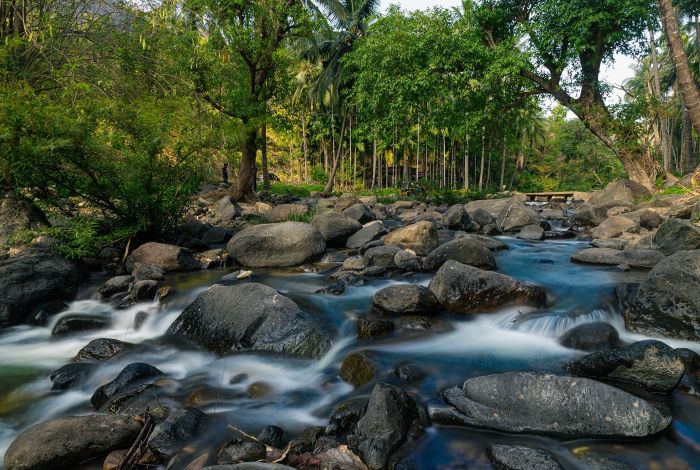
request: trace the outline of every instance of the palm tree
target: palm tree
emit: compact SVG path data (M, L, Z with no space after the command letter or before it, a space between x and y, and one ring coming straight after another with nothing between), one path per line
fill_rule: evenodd
M689 118L695 131L700 134L700 91L691 74L688 57L684 48L683 41L679 26L677 15L672 0L658 0L661 13L661 19L665 32L669 49L671 53L671 58L676 71L677 79L684 105L687 110Z
M315 101L323 103L334 110L339 108L342 122L338 145L334 155L332 168L324 192L328 194L332 191L340 157L342 153L342 143L347 121L347 108L343 100L344 90L351 85L344 69L342 58L351 51L356 41L365 35L370 18L377 11L380 0L318 0L317 2L326 13L327 24L314 39L312 46L306 52L306 57L321 63L322 69L313 84L310 91Z

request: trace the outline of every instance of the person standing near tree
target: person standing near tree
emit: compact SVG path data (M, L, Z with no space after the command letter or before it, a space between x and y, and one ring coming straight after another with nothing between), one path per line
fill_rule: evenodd
M257 191L257 166L255 163L253 166L253 192L256 193Z
M224 163L222 170L223 183L227 185L229 184L228 177L228 163Z

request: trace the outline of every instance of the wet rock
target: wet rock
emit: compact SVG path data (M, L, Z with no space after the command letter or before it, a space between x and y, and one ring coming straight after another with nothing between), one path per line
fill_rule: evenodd
M575 349L585 351L606 351L615 348L619 341L619 333L613 326L606 322L598 321L599 322L588 323L579 325L565 332L559 340L561 345L571 349Z
M0 295L0 328L26 323L41 309L42 305L52 302L71 299L75 294L86 273L84 269L79 265L62 257L51 249L37 246L31 246L7 257L0 259Z
M615 238L620 236L624 233L632 230L638 227L637 224L628 218L623 216L615 216L613 217L609 217L598 226L591 230L591 234L593 238L602 239Z
M484 226L493 223L495 217L488 211L482 208L476 208L473 210L467 210L468 214L469 214L472 221L476 223L480 226ZM468 208L468 204L466 207Z
M325 429L325 434L333 436L342 436L353 430L364 412L366 401L355 400L340 403L336 406Z
M300 204L282 204L275 207L264 215L264 220L269 223L285 222L293 218L305 216L309 210L307 206Z
M698 395L700 392L700 355L694 351L686 348L680 348L675 350L677 355L683 362L685 366L685 374L683 384L688 387L691 393Z
M319 231L309 224L301 222L283 222L274 224L264 224L249 226L234 236L228 243L228 252L236 261L245 266L256 267L296 266L322 254L325 250L325 243Z
M362 256L354 256L346 259L343 263L342 268L349 271L360 271L366 268L367 264Z
M545 230L539 225L527 225L521 229L516 238L527 240L539 241L544 240L545 236Z
M147 441L148 449L163 461L167 461L183 448L190 441L197 437L205 426L207 418L206 414L194 408L183 408L171 412L165 420L155 426Z
M370 469L378 470L386 467L392 454L406 441L419 419L419 412L416 404L408 394L399 388L383 383L377 383L374 388L365 412L363 416L359 421L352 437L348 436L348 442L352 448L356 450Z
M464 238L473 240L479 243L491 251L496 251L507 250L509 249L508 245L500 240L487 236L483 235L462 233L458 233L455 238Z
M394 255L394 263L397 269L400 269L405 271L416 272L422 270L423 266L420 258L415 253L410 250L401 250Z
M247 393L250 398L257 399L263 398L268 396L272 393L273 389L270 385L264 382L252 382L247 389Z
M358 319L357 324L358 336L361 338L372 338L384 336L392 333L395 328L394 322L391 320L374 317L365 317Z
M653 392L660 392L664 393L672 391L680 381L685 371L684 363L671 347L661 342L653 340L639 341L626 347L609 351L594 352L569 363L565 367L568 372L572 374L600 379L632 383Z
M575 252L571 257L571 261L588 264L595 264L615 266L622 264L627 264L632 267L643 268L651 268L660 262L665 258L662 252L654 250L645 250L641 249L627 250L622 251L610 248L588 248Z
M98 410L106 403L113 398L127 390L147 382L151 382L164 374L160 370L146 363L134 363L125 367L114 380L98 388L91 397L91 403Z
M467 211L462 204L452 206L443 214L442 219L443 226L449 229L456 230L469 230L472 226L472 221Z
M236 351L266 351L289 354L305 357L317 357L325 353L332 344L333 332L323 324L321 318L301 310L295 302L267 286L255 283L237 285L214 285L198 296L196 300L185 309L169 328L168 333L188 338L208 350L221 355Z
M472 237L459 237L441 245L431 252L424 260L424 266L426 270L436 270L442 266L447 260L453 260L463 264L485 269L497 269L495 260L490 250L477 239Z
M497 468L507 470L561 470L562 468L548 452L519 445L493 445L488 448L487 453L489 459Z
M342 214L335 212L325 212L314 217L312 224L320 233L325 241L330 246L344 246L350 236L362 229L362 225L358 222Z
M87 363L70 363L63 366L50 374L49 378L53 383L51 390L54 391L65 390L83 384L94 369L94 365Z
M151 280L142 280L134 283L132 290L130 294L133 299L140 300L145 300L152 301L155 297L159 289L159 285L157 281Z
M355 387L359 387L374 380L377 370L373 362L366 353L358 352L346 357L341 365L339 373L340 378L347 383L351 384Z
M662 415L657 409L644 400L612 386L586 378L559 376L543 373L521 372L511 372L500 374L476 377L467 380L462 387L452 387L443 392L443 398L451 408L432 407L430 411L433 421L485 428L508 432L532 434L545 434L568 438L645 438L661 432L671 424L671 417Z
M264 427L258 435L258 441L266 445L276 448L280 448L282 444L282 441L284 433L280 427L272 425L269 425Z
M420 256L426 256L439 245L438 233L433 224L428 221L422 221L398 229L391 232L385 236L384 241L385 245L394 245L406 249L410 249Z
M428 286L443 307L454 313L471 313L489 310L508 303L521 303L534 306L543 306L547 297L544 289L538 286L517 281L511 277L498 273L483 270L448 259L438 271Z
M352 235L347 239L346 246L352 249L359 249L366 245L366 244L379 239L387 233L386 227L380 222L373 222L366 225Z
M140 246L131 253L128 257L126 263L127 271L132 272L135 263L144 263L166 271L182 271L199 269L199 264L189 249L172 245L154 242L149 242Z
M626 463L589 453L581 456L579 456L579 460L589 467L592 470L636 470L635 466Z
M258 460L264 460L266 457L266 448L264 444L260 442L248 441L237 439L222 446L217 453L217 464L224 465L236 464L246 462L254 462Z
M131 275L124 275L122 276L117 276L110 279L97 289L97 291L102 298L108 298L115 294L128 291L132 282L134 281L134 277Z
M700 228L691 222L686 220L676 219L670 219L659 226L654 236L654 242L660 251L667 255L670 255L678 251L685 250L695 250L700 248Z
M52 336L57 337L65 336L80 332L100 330L109 327L111 323L111 321L109 317L101 315L90 315L76 314L74 315L67 315L59 319L52 330Z
M393 374L403 381L407 383L412 383L417 381L421 379L423 375L421 371L415 366L411 364L402 364L393 371Z
M396 266L394 260L395 255L402 249L395 245L383 245L368 249L363 255L363 259L368 266L377 266L385 268L395 268Z
M218 245L226 243L233 235L231 231L227 229L220 227L212 227L202 236L201 240L204 244L209 245Z
M289 442L288 446L291 454L300 454L312 452L315 447L317 440L324 432L324 427L316 426L305 430L298 436L294 438Z
M626 326L630 331L656 336L669 336L694 341L700 340L700 249L691 251L680 251L660 261L650 272L646 281L642 283L633 297L627 296L626 307L623 312Z
M76 468L85 461L105 455L112 451L130 447L140 432L140 424L128 416L101 415L93 415L65 417L49 421L33 426L19 435L8 448L4 458L4 468L9 470Z
M229 465L222 465L208 466L201 469L202 470L295 470L294 468L285 465L273 463L261 462L244 462L246 463L241 463Z
M544 209L542 212L542 217L547 220L556 220L564 218L564 211L561 209L555 209L551 208L553 209Z
M610 238L608 239L596 239L592 240L591 244L593 247L600 248L619 250L623 250L629 241L625 239L615 238Z
M434 294L427 288L421 285L409 284L397 284L388 286L376 292L373 297L373 305L381 311L388 314L401 315L427 314L430 315L437 313L439 304Z
M508 232L516 230L529 225L535 225L539 224L539 215L532 210L528 208L518 201L513 201L502 209L497 218L496 224L501 231Z
M131 272L135 279L136 280L150 280L161 281L165 280L165 272L163 269L144 263L137 262L133 264Z
M372 220L372 216L370 211L366 205L362 203L357 203L342 211L342 215L343 215L362 224L366 223Z
M91 361L103 361L108 360L126 351L134 346L133 344L114 339L106 338L99 338L91 341L78 352L74 359L76 362Z

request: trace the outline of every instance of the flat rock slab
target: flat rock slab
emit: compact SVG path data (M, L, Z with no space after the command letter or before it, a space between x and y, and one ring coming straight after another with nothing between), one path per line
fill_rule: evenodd
M631 267L640 268L652 268L665 258L664 254L656 250L636 249L625 250L623 251L612 248L587 248L576 252L571 257L571 261L580 263L616 266L622 264L627 264Z

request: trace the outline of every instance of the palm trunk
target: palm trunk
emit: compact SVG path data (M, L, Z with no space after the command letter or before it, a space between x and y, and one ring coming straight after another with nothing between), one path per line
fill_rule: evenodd
M305 117L303 108L301 112L302 130L303 156L304 158L304 181L308 183L309 179L308 151L307 137L306 132L305 121Z
M692 135L692 126L688 112L686 108L683 104L682 95L681 97L682 125L681 158L681 168L683 172L688 173L693 172L697 165L695 153L693 148Z
M671 0L658 0L661 13L661 21L664 27L668 44L681 93L693 127L698 134L700 134L700 93L692 75L690 70L688 58L684 48L682 38L676 13Z
M666 172L670 171L671 155L671 142L668 125L668 121L659 116L658 119L660 134L660 148L662 156L663 167ZM651 64L654 86L654 91L657 101L662 102L662 97L660 81L659 66L657 56L656 46L652 30L648 31L651 54Z
M483 178L484 174L485 156L485 127L482 126L482 138L481 155L481 159L479 175L479 191L483 191Z
M377 165L377 142L375 138L373 141L372 168L372 173L371 186L370 184L371 190L375 188L376 175Z
M503 145L502 156L501 167L500 176L499 191L505 190L504 189L505 166L506 164L506 139L504 134L503 139Z
M270 190L270 182L268 169L267 148L267 144L266 131L267 127L266 123L263 123L261 129L261 165L263 184L263 188L266 190Z
M417 138L417 148L415 161L416 163L416 171L415 180L418 181L419 179L419 170L420 148L420 120L418 121Z
M346 115L343 111L343 116L337 152L334 156L332 168L326 185L323 192L326 194L331 194L333 190L335 177L337 170L339 161L341 156L342 146L342 141L345 129L346 119Z
M465 149L464 158L464 189L467 190L469 189L469 155L468 157L469 149L469 134L467 134L466 137Z

